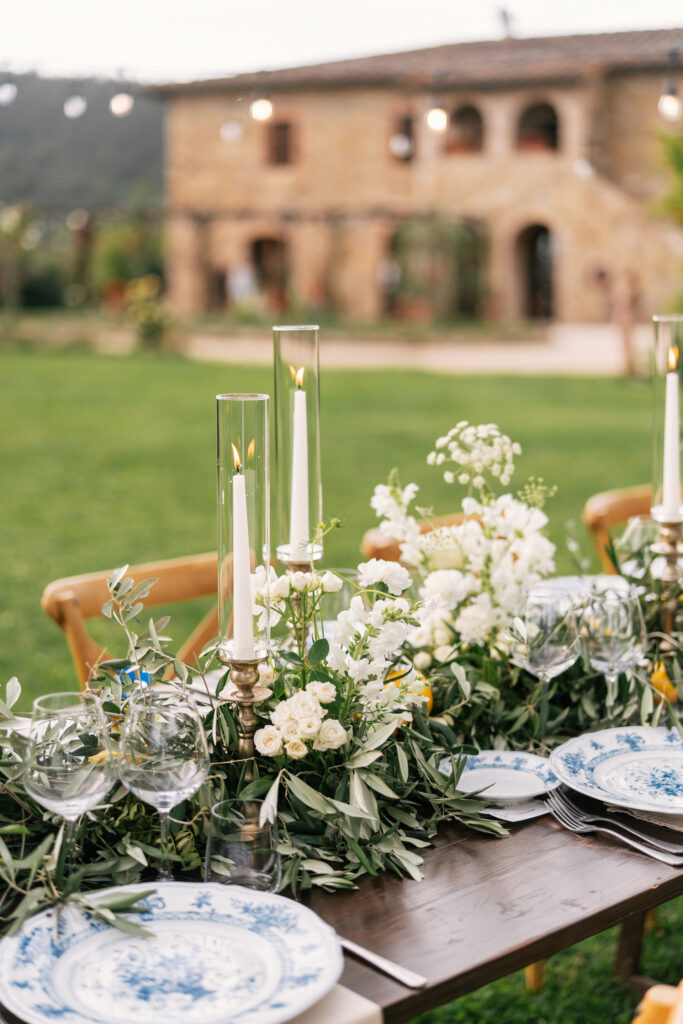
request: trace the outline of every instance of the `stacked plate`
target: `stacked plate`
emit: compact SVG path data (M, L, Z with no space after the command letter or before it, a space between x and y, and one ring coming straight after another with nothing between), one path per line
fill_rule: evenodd
M17 934L0 941L0 1005L28 1024L54 1024L56 1018L74 1024L189 1024L282 1024L318 1002L335 984L344 965L340 945L335 932L309 909L281 896L215 884L160 882L142 902L146 911L133 917L151 933L147 938L129 935L70 906L61 912L58 923L51 909L28 920ZM135 885L118 888L121 893L149 890L149 886Z
M463 793L480 795L484 799L503 806L525 802L542 795L557 787L559 783L547 759L525 752L487 750L468 757L457 786ZM447 774L451 771L451 760L447 758L440 763L440 770Z
M550 765L558 779L573 790L621 809L658 816L663 823L675 824L667 818L683 815L683 740L676 731L658 727L618 727L581 735L568 741L551 753Z

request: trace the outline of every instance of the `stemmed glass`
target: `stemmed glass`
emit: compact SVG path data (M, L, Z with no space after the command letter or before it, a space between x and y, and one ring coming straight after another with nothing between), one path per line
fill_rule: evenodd
M122 727L119 749L119 772L121 780L128 789L159 812L161 821L161 868L158 879L171 880L173 876L169 868L169 816L172 808L195 793L207 776L209 769L208 747L201 720L193 704L183 696L157 692L147 687L136 691L129 699L126 716Z
M522 643L518 645L516 660L531 674L537 677L541 684L540 735L544 735L548 714L548 684L572 665L578 656L577 641L576 608L571 595L552 585L537 584L526 592L522 615L524 627L524 635Z
M65 845L64 862L69 865L73 849L76 823L80 816L100 802L116 780L117 772L115 756L107 730L107 722L98 699L91 693L63 692L37 698L34 702L28 745L24 761L24 783L26 791L35 801L48 810L60 815L65 821L64 841Z
M613 707L617 696L617 686L619 674L634 668L643 659L647 644L646 630L640 602L632 588L607 587L593 592L587 598L583 615L581 631L589 661L592 667L604 675L607 685L607 707Z

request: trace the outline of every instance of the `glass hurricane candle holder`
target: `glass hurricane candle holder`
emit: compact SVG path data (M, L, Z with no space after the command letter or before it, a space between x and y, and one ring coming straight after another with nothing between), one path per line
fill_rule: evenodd
M655 329L655 341L653 367L654 395L653 420L653 501L652 514L654 519L660 523L680 523L682 519L680 452L680 357L683 346L683 316L655 316L653 320Z
M218 593L219 615L218 652L222 661L253 662L266 658L270 647L269 597L268 590L270 558L269 487L269 396L261 394L222 394L217 396L218 512ZM255 571L263 574L257 606L252 601L251 576Z
M273 327L274 347L275 442L277 482L276 554L279 560L290 566L310 565L322 557L323 549L317 526L322 522L322 497L319 407L319 353L318 326L277 326Z

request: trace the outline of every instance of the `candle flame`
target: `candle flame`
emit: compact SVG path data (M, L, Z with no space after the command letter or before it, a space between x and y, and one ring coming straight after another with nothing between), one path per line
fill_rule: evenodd
M295 379L296 387L300 389L303 388L304 371L304 367L300 367L296 372Z
M252 459L255 453L255 440L253 437L249 444L247 451L247 460Z
M289 368L291 376L293 381L296 381L296 371L294 367L290 364Z
M674 344L669 347L668 354L668 366L670 371L676 371L678 367L679 350L678 345Z
M235 469L238 473L241 469L242 464L240 456L237 448L234 443L231 443L233 458Z

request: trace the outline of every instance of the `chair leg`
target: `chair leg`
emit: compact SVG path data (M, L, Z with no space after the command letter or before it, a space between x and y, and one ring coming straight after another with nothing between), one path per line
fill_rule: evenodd
M542 991L544 986L545 966L546 961L542 960L531 964L525 968L525 984L527 992L532 993L538 993Z

